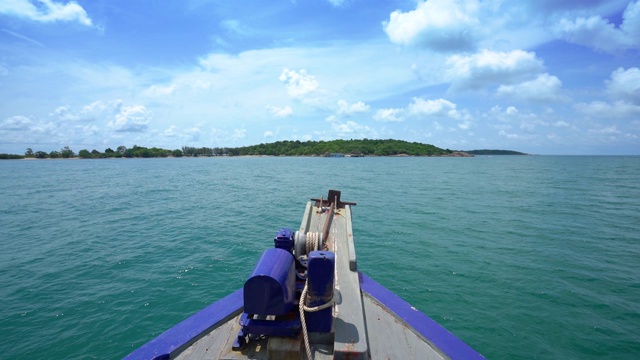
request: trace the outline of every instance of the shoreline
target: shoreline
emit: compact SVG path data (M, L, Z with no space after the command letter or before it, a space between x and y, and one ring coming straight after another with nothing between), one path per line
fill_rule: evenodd
M192 158L268 158L276 158L280 157L295 158L372 158L440 158L453 157L457 158L462 157L476 157L472 154L468 154L426 155L418 155L398 154L400 155L368 156L353 156L331 157L316 155L243 155L221 156L187 156L177 157L173 156L161 157L122 157L82 158L78 157L64 158L43 158L27 157L15 159L1 159L4 160L44 161L84 160L116 160L139 159L169 159Z

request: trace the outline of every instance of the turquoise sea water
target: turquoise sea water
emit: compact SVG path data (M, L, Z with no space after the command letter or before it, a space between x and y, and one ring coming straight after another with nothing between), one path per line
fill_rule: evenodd
M637 359L640 348L640 157L517 156L513 157L441 158L228 158L0 161L0 359L118 359L188 316L241 286L280 227L298 228L307 198L323 196L329 188L342 190L342 199L357 202L353 217L359 269L385 285L491 359Z

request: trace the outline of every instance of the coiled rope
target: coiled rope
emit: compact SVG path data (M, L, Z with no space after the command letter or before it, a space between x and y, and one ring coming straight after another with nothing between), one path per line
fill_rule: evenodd
M322 239L321 238L320 233L314 232L310 232L306 234L306 251L307 257L310 253L310 252L318 250L320 243Z

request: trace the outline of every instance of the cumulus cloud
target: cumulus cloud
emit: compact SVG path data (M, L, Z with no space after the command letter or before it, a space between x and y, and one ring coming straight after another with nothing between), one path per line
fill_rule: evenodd
M471 116L467 113L458 111L456 104L442 98L434 100L426 100L421 98L415 97L408 108L408 113L413 116L420 117L427 117L434 116L445 117L457 120L469 120Z
M591 128L588 132L591 134L596 135L600 135L617 137L617 135L621 135L622 133L617 127L616 125L611 125L609 126L604 126L592 129Z
M431 0L418 3L415 10L404 12L397 10L391 13L389 21L383 23L384 30L392 42L397 44L418 46L438 51L468 51L474 49L476 41L475 35L478 31L477 27L480 23L477 15L480 5L478 0Z
M384 122L399 122L403 120L402 115L404 110L399 108L388 108L386 109L381 109L377 110L373 117L374 120Z
M121 99L106 102L99 100L92 103L83 107L82 112L86 114L90 114L99 115L115 113L119 112L123 104L122 100Z
M513 140L522 139L523 137L524 136L514 133L510 133L504 130L499 131L499 135L508 139Z
M85 106L79 111L75 111L69 106L59 106L53 111L48 114L53 120L57 120L59 122L90 122L98 120L107 120L119 114L123 109L123 101L118 99L113 101L104 102L99 100Z
M24 116L18 115L14 116L4 119L0 124L0 130L16 131L20 131L29 130L32 125L34 124L33 120Z
M472 117L467 110L458 110L456 104L444 99L428 100L415 97L407 109L408 114L419 119L435 118L439 117L458 121L457 126L459 129L466 130L470 129L472 125Z
M640 115L640 106L623 101L616 101L611 103L600 101L595 101L588 103L579 103L575 105L575 109L588 116L603 118L607 119L610 118L624 118L633 115Z
M545 73L532 80L513 85L502 85L498 88L497 92L499 95L516 97L522 99L534 101L552 101L562 99L560 92L562 83L557 77Z
M364 102L357 102L350 104L344 100L339 100L337 104L338 104L338 109L337 113L340 115L350 115L360 113L365 113L370 110L370 106L365 104Z
M594 101L587 103L577 103L574 107L576 110L590 117L606 119L617 118L625 118L640 115L640 68L628 68L630 69L619 68L613 71L609 80L605 81L608 95L615 100L611 102L601 101Z
M53 117L62 121L76 121L80 120L81 117L77 114L73 113L69 107L65 106L61 106L57 108L52 112L48 114Z
M163 85L156 84L152 85L144 91L144 94L151 97L161 97L171 95L176 90L177 86L176 84L167 85Z
M542 120L534 113L522 111L513 106L510 106L503 110L500 106L495 106L487 113L483 114L483 117L487 119L490 123L494 120L500 121L497 123L493 123L491 127L500 130L500 135L507 138L512 139L520 138L526 135L521 135L508 131L517 126L522 132L531 134L535 131L537 127L548 127L550 124Z
M342 138L346 136L357 137L365 137L376 138L377 134L375 130L365 125L358 124L357 122L350 120L344 121L344 122L334 115L332 115L324 119L328 122L331 123L331 127L336 136Z
M457 90L472 89L479 89L489 85L500 84L511 84L516 83L530 79L544 70L543 64L541 60L537 59L535 53L519 50L515 50L508 52L497 52L488 50L484 50L480 52L469 56L455 55L449 57L446 62L448 67L447 76L452 82L452 88Z
M58 21L69 22L77 22L86 26L92 26L92 21L89 17L84 9L77 2L73 1L64 4L49 0L37 0L38 5L28 0L13 0L9 1L4 1L0 2L0 13L2 13L28 19L33 21L44 22L54 22Z
M234 129L232 136L231 134L231 139L234 141L238 141L246 138L247 136L247 130L245 129Z
M94 144L103 143L110 139L122 139L124 133L138 133L146 131L152 115L144 105L124 106L122 100L96 101L77 110L69 106L59 106L48 113L48 117L44 118L17 116L7 118L0 122L0 137L12 137L15 142L33 143L86 144ZM164 136L170 136L177 129L173 128L164 132Z
M293 113L293 109L289 106L280 107L272 106L267 106L267 110L271 116L275 117L276 118L285 118L291 116Z
M285 68L279 77L280 81L286 84L287 92L292 98L299 99L303 99L309 94L314 92L318 89L320 85L313 75L308 74L306 70L302 69L299 72Z
M503 111L502 106L496 105L491 108L489 112L483 115L485 117L489 119L495 119L502 122L507 123L511 121L513 117L519 114L520 112L516 107L512 106L507 107L507 109Z
M108 124L115 132L143 132L147 130L149 122L152 116L151 114L144 105L136 105L132 106L124 106L118 114L116 114L115 118L108 122Z
M170 127L164 130L163 134L168 137L175 137L177 134L176 129L177 129L175 125L171 125Z
M202 131L199 127L195 126L186 130L183 137L184 138L188 141L192 142L196 142L200 140L200 137L202 133Z
M609 21L598 15L587 17L579 17L573 20L564 18L554 27L559 36L567 41L578 44L588 46L594 49L610 53L614 53L630 49L636 49L640 48L640 1L634 1L629 3L623 14L623 20L619 27Z
M512 106L510 106L506 109L505 113L508 115L514 115L519 113L519 111L516 107Z
M636 67L625 70L624 68L619 68L611 73L611 79L606 82L608 92L612 98L617 99L635 104L640 105L640 69Z

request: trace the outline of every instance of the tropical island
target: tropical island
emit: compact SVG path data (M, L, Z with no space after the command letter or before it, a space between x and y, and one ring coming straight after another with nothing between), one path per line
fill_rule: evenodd
M352 139L352 140L312 141L279 141L271 143L239 147L194 147L184 146L180 149L170 150L155 147L149 148L135 145L130 148L123 146L118 146L115 150L108 148L103 151L82 149L77 154L67 146L58 151L45 152L37 151L27 148L24 155L0 154L0 159L45 159L68 158L93 159L106 158L151 158L155 157L244 156L322 156L331 157L396 156L437 156L470 157L476 155L498 155L511 154L525 155L525 154L507 150L485 150L459 151L439 148L433 145L399 140Z

